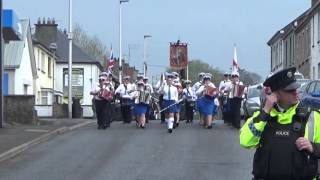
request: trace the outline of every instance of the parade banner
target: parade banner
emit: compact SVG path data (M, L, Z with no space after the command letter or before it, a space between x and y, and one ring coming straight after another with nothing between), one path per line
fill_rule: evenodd
M170 66L172 69L179 70L187 68L188 62L188 57L187 44L185 43L180 43L179 41L176 43L170 43Z

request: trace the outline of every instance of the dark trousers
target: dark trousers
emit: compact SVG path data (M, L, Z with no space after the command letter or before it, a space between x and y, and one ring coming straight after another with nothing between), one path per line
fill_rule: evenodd
M230 112L229 114L231 122L234 127L239 129L240 127L240 119L241 121L240 113L241 103L242 99L240 98L234 97L236 98L231 98L230 101Z
M98 126L102 127L106 127L110 126L110 122L111 116L110 118L111 110L111 105L110 101L102 100L95 100L96 104L96 108L97 122Z
M185 114L187 122L190 121L192 122L193 121L194 109L195 102L191 102L185 101Z
M132 106L130 105L121 105L121 111L123 122L127 123L131 123L132 119Z
M160 109L164 108L162 106L163 99L163 95L160 95L159 98L159 105ZM161 121L163 124L165 121L165 113L163 110L160 115Z

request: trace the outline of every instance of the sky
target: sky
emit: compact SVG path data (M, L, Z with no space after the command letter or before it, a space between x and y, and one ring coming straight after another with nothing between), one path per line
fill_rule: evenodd
M196 0L130 0L130 2L122 4L122 52L131 65L142 71L144 44L144 35L152 35L146 40L147 48L148 77L155 76L165 71L169 64L169 42L175 42L179 39L184 42L188 43L188 52L189 60L199 59L222 71L229 71L232 63L234 43L236 44L239 67L266 77L270 70L270 48L266 43L275 33L301 14L311 6L311 0L270 0L266 1L250 0ZM112 45L114 56L119 57L119 0L73 0L73 24L79 24L90 35L94 35L101 39L108 48ZM68 0L3 0L4 7L14 9L19 18L29 18L32 24L36 23L38 17L55 18L60 29L68 29Z

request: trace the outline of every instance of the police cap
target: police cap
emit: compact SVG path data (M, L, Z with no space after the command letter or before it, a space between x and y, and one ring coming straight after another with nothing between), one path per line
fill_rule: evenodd
M271 91L282 90L293 90L299 88L300 86L297 82L294 75L296 69L295 67L291 67L291 68L284 69L271 75L271 76L267 78L263 84L263 85L271 88Z

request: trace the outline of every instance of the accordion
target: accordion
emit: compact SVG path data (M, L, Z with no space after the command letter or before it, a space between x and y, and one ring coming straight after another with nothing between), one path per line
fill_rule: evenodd
M244 85L234 84L233 85L229 95L229 98L235 98L233 97L243 98L245 87Z
M139 94L138 99L138 103L142 103L147 104L149 103L151 99L151 95L149 91L138 91Z
M216 96L218 92L217 88L215 88L211 86L206 86L206 89L205 94L211 97Z
M114 93L111 91L104 85L100 90L98 96L103 99L110 101L113 99Z

